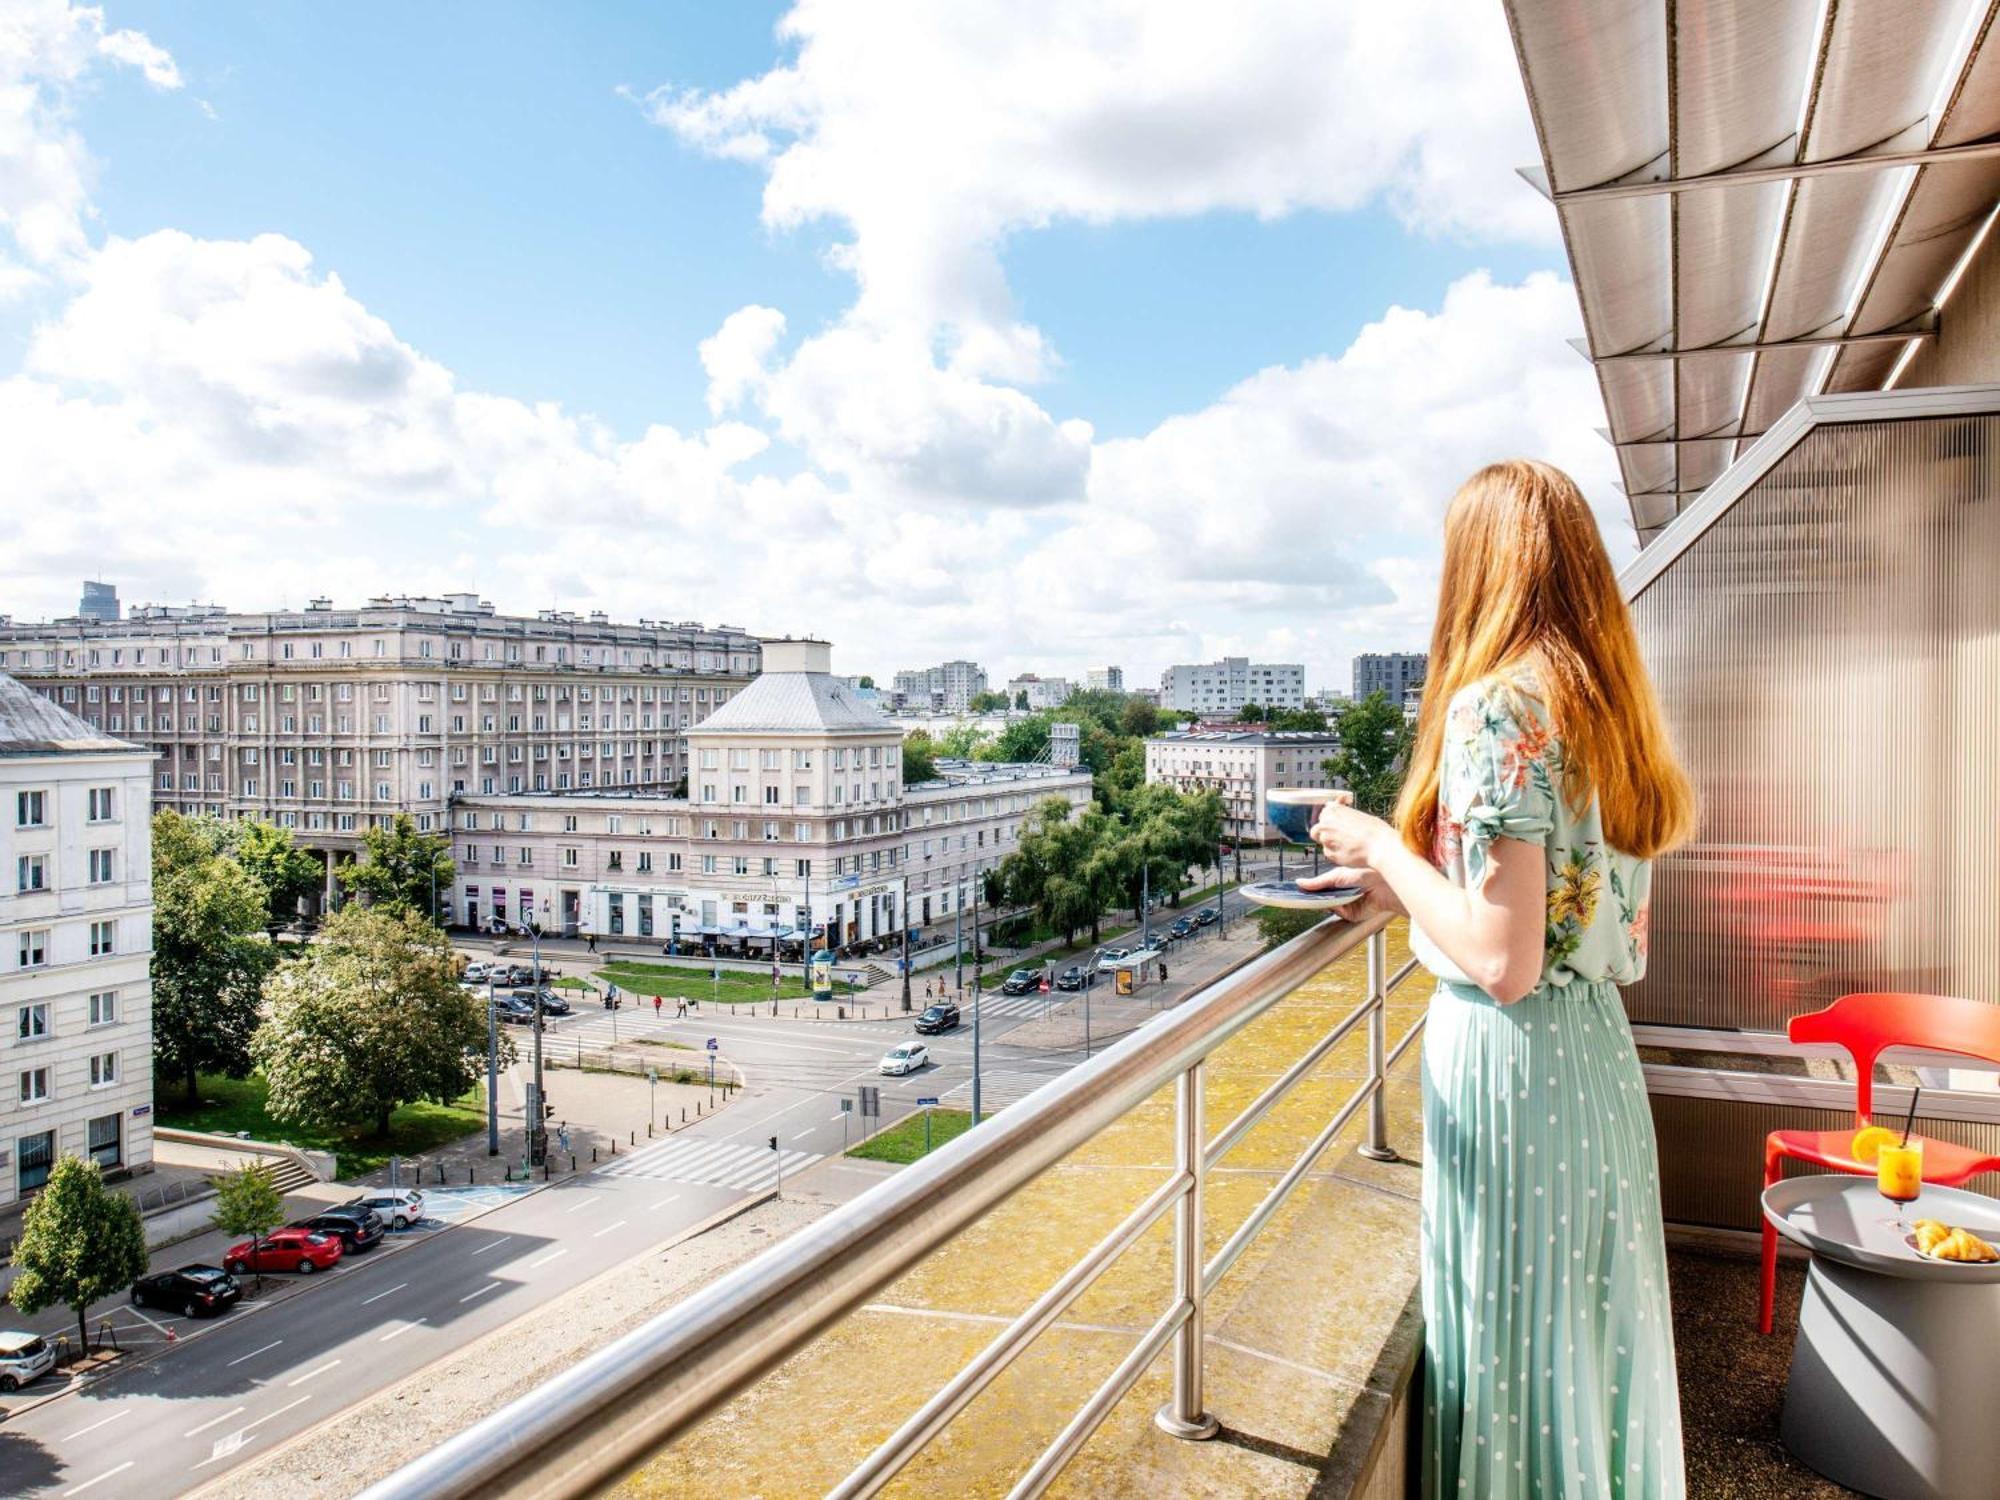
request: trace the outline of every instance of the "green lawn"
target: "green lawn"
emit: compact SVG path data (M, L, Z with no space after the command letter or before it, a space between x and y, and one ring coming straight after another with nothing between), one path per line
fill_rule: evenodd
M199 1104L187 1106L178 1080L163 1084L156 1096L156 1123L171 1128L226 1134L247 1131L253 1139L336 1153L340 1178L347 1179L384 1167L392 1155L413 1156L486 1127L484 1086L477 1087L451 1106L442 1107L425 1101L403 1106L392 1114L387 1137L374 1137L365 1126L339 1130L316 1130L281 1123L267 1112L265 1080L256 1074L241 1081L203 1074L198 1081Z
M768 970L759 973L722 969L719 982L713 981L708 966L643 963L619 960L599 972L600 981L617 984L621 989L644 995L685 996L691 999L729 1004L746 1004L769 1000L774 996ZM786 968L778 994L781 999L806 999L811 998L794 965ZM845 986L835 984L836 997L845 997Z
M970 1111L938 1108L927 1111L919 1111L846 1152L851 1157L902 1164L914 1162L925 1154L925 1113L929 1114L932 1146L934 1150L971 1127Z

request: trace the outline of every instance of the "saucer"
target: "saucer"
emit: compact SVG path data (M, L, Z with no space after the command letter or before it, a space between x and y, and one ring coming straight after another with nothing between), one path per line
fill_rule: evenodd
M1334 888L1321 891L1302 890L1296 881L1264 881L1242 886L1240 892L1243 898L1261 905L1303 910L1332 910L1352 903L1362 898L1363 890L1359 887Z

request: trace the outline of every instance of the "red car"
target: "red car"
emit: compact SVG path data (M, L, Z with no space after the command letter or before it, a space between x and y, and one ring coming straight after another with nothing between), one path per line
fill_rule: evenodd
M342 1258L343 1246L337 1234L288 1226L254 1241L244 1241L230 1248L224 1256L224 1268L232 1273L294 1271L305 1275L330 1267Z

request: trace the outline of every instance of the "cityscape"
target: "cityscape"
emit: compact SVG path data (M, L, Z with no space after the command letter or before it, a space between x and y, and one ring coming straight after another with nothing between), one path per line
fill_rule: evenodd
M2000 1469L1984 1415L2000 1264L2000 958L1990 757L1999 500L1997 0L1904 4L1431 0L1379 13L1260 0L1248 7L751 5L358 12L0 0L0 1045L0 1496L1011 1495L1970 1498ZM1555 703L1631 717L1684 770L1692 833L1622 844L1610 816L1647 758L1577 781L1602 747ZM1501 549L1463 517L1499 472L1569 487L1577 522ZM1526 891L1536 976L1522 987L1439 937ZM1620 1093L1646 1128L1626 1159L1588 1111ZM1512 1156L1492 1180L1459 1168L1482 1131ZM1599 914L1621 958L1588 975Z

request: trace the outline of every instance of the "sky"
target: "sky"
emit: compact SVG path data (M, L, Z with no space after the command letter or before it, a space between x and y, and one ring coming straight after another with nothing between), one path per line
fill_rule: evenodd
M0 0L0 613L31 620L73 613L83 577L111 580L127 603L213 601L245 610L475 589L506 613L560 608L830 637L838 671L876 674L968 655L997 678L1118 664L1140 686L1169 664L1234 654L1306 663L1308 687L1345 687L1355 652L1423 648L1435 599L1441 513L1457 483L1484 461L1530 453L1570 468L1596 506L1615 560L1633 551L1590 368L1563 341L1581 330L1552 211L1513 171L1538 157L1498 0L1400 0L1396 6L1108 0L806 0L796 3L277 5Z

